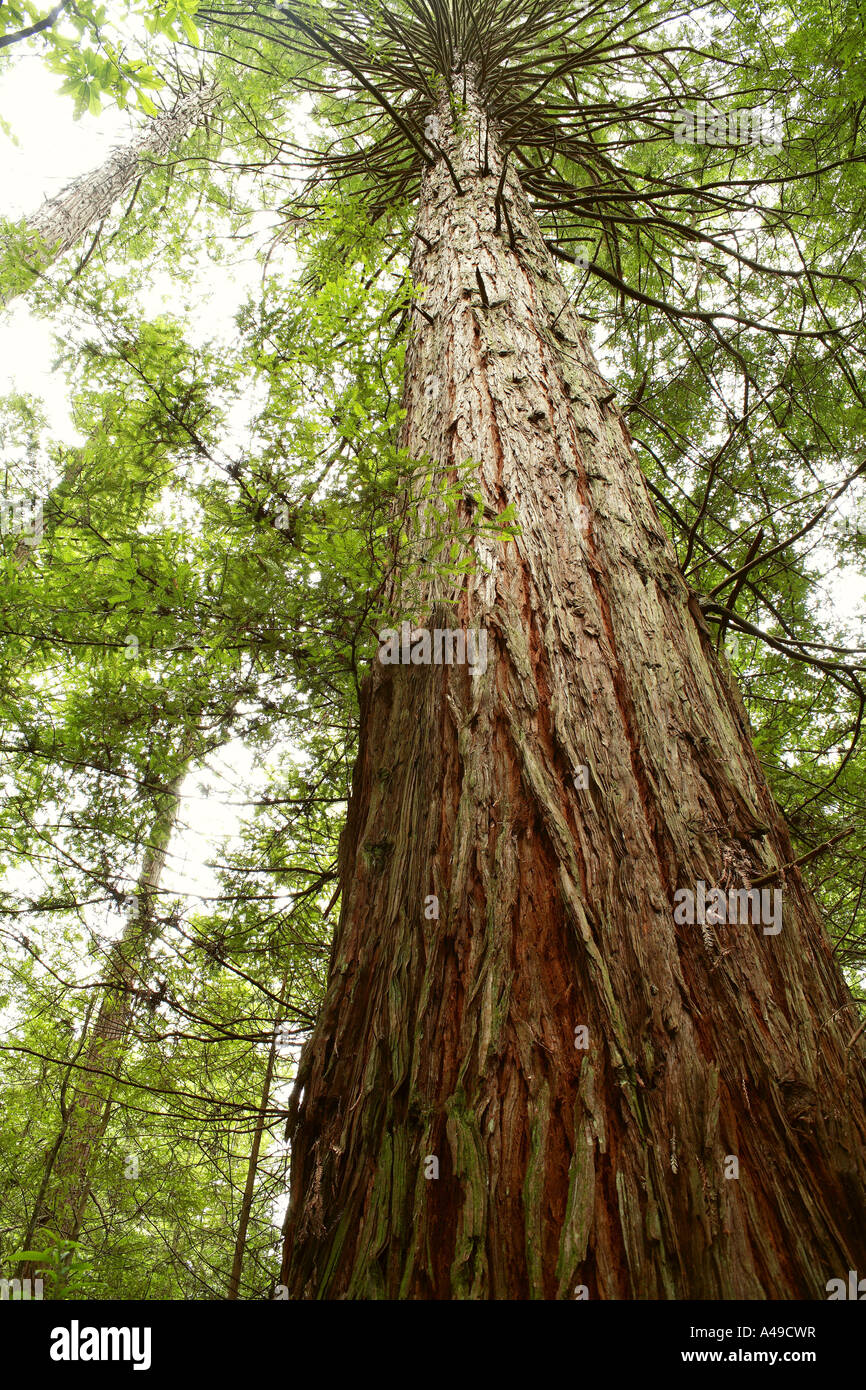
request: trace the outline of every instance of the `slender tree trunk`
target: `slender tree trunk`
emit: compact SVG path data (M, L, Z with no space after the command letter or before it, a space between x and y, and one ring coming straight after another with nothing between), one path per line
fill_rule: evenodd
M89 1193L93 1159L107 1127L115 1083L123 1057L133 1009L134 991L156 932L155 903L179 804L179 791L187 770L185 765L165 789L144 858L129 918L120 937L112 946L107 959L107 975L95 1021L90 1031L80 1071L63 1120L60 1136L51 1152L49 1181L43 1181L27 1240L38 1248L46 1236L60 1240L77 1240ZM27 1259L20 1268L19 1277L33 1277L36 1263Z
M283 1280L294 1298L524 1299L595 1298L825 1298L826 1280L866 1266L864 1066L854 1007L801 874L751 741L746 714L653 509L626 430L517 181L502 159L467 79L466 108L455 117L443 96L436 135L445 154L424 178L412 269L424 295L407 361L405 443L413 457L429 455L443 484L469 459L487 511L514 506L521 531L512 542L475 539L476 571L451 593L444 580L418 594L415 622L486 633L487 669L473 677L467 664L375 664L363 692L360 745L342 850L342 906L325 1005L298 1072ZM740 889L769 874L782 893L782 928L675 921L676 890Z
M238 1298L249 1223L255 1189L255 1183L261 1144L266 1123L270 1093L274 1071L280 1022L278 1020L270 1047L259 1108L248 1165L247 1174L240 1212L232 1267L227 1294L227 1300L234 1300ZM281 1003L284 999L287 982L284 978L281 994Z
M12 286L6 285L1 303L7 303L58 258L73 247L110 212L117 200L132 189L152 161L162 159L182 141L218 100L217 88L208 86L184 96L169 113L155 118L147 132L126 145L114 150L102 165L77 179L53 198L46 201L36 213L25 221L24 240L10 250L23 271Z

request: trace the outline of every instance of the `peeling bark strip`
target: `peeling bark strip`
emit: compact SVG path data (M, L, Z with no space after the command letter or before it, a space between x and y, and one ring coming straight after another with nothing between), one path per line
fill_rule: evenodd
M90 228L95 227L111 210L118 199L131 189L147 170L149 162L166 156L218 100L218 90L210 85L183 97L170 112L154 119L144 135L113 151L103 164L73 182L52 199L46 200L38 211L26 221L25 234L30 250L25 257L30 272L42 272L55 260L74 247ZM14 296L7 292L6 303Z
M424 298L407 361L405 443L413 456L431 455L444 482L471 458L485 503L497 513L513 503L522 531L504 546L476 540L477 571L454 589L428 587L417 594L416 622L487 629L488 667L476 680L461 666L375 664L364 691L360 746L342 849L342 909L325 1006L299 1067L283 1280L294 1298L569 1299L580 1284L599 1298L824 1298L827 1279L866 1265L863 1051L845 1063L857 1016L798 868L782 821L758 764L740 696L690 612L688 591L648 496L627 432L515 177L467 84L466 109L453 118L446 93L438 117L442 155L424 177L413 268ZM758 925L677 925L673 894L698 883L735 891L777 872L784 899L782 932L766 936Z

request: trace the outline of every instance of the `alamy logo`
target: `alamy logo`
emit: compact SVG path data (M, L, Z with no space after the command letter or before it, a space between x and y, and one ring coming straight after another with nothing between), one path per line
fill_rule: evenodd
M487 667L487 632L483 628L479 632L458 630L414 628L408 621L403 621L399 632L390 628L381 630L378 635L379 644L378 659L383 664L421 665L468 664L472 676L482 675Z
M69 1327L55 1327L51 1333L50 1358L55 1361L132 1361L134 1370L148 1370L151 1364L151 1328L146 1328L80 1326L78 1320L73 1319Z
M20 1279L15 1278L11 1279L0 1279L0 1300L26 1301L43 1299L43 1281L40 1277L32 1281L28 1278Z
M825 1286L828 1294L828 1301L849 1300L866 1301L866 1278L858 1279L857 1271L849 1270L847 1283L841 1278L830 1279Z
M700 925L761 923L764 935L777 935L782 929L782 894L780 889L731 889L727 892L721 888L712 888L708 891L704 881L697 881L695 893L688 889L678 889L674 896L674 921L678 924Z
M782 149L777 114L770 108L741 109L719 113L702 101L697 104L697 111L681 110L675 114L675 144L697 144L719 147L750 144L763 146L777 154Z

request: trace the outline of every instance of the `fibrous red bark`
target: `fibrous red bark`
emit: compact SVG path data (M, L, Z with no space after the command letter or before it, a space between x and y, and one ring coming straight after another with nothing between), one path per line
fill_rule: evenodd
M801 873L756 755L740 694L713 648L649 498L628 434L513 171L506 169L469 79L461 110L444 94L435 135L444 153L424 176L412 266L420 298L406 367L404 443L413 457L430 456L438 484L452 483L469 459L488 514L514 506L520 532L505 544L475 536L476 571L460 582L435 578L393 597L396 625L409 604L416 625L485 631L488 666L375 664L364 690L359 751L342 851L342 905L325 1005L299 1066L283 1281L296 1298L525 1299L589 1298L824 1298L826 1281L866 1264L864 1065L854 1006ZM769 874L782 894L782 931L766 934L762 924L677 923L676 890L742 889ZM417 505L419 535L433 530L436 489Z

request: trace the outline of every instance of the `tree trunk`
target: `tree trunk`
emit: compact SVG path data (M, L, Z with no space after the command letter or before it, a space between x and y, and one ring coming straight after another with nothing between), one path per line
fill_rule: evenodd
M133 1009L134 991L156 931L155 901L179 804L179 791L187 770L186 764L165 789L143 863L130 914L121 936L114 942L108 956L106 981L102 989L99 1009L84 1050L82 1067L49 1160L48 1180L42 1184L24 1248L38 1247L46 1237L61 1241L77 1240L89 1193L92 1162L107 1126L114 1087L123 1055ZM19 1277L32 1277L38 1263L28 1259L20 1266Z
M296 1078L291 1188L282 1279L294 1298L555 1299L824 1298L826 1280L866 1266L864 1070L855 1010L795 858L750 738L747 716L651 504L624 421L600 372L514 172L503 172L495 135L473 95L470 74L461 105L443 97L433 132L444 153L424 176L413 260L414 282L424 287L406 367L404 444L415 459L429 454L441 488L468 459L488 513L513 504L521 531L507 544L475 535L476 571L461 583L431 580L415 599L414 622L486 633L488 664L376 664L363 689L360 745L341 853L342 906L326 1000ZM769 874L782 893L782 925L675 920L676 890L740 889ZM419 531L432 530L418 499Z
M256 1121L239 1217L233 1260L226 1298L230 1300L238 1300L249 1223L255 1191L255 1183L261 1144L267 1120L269 1099L275 1065L281 1019L277 1019L270 1046L259 1110ZM281 1006L284 1001L287 988L287 978L284 977L280 998Z
M177 102L172 111L154 119L146 133L126 145L114 150L100 167L80 177L52 199L46 201L36 213L25 221L23 242L11 250L23 272L12 286L7 285L1 303L7 303L25 288L55 260L75 246L88 230L96 226L111 210L117 200L130 190L143 175L151 161L165 158L218 100L217 88L209 86L190 93Z

